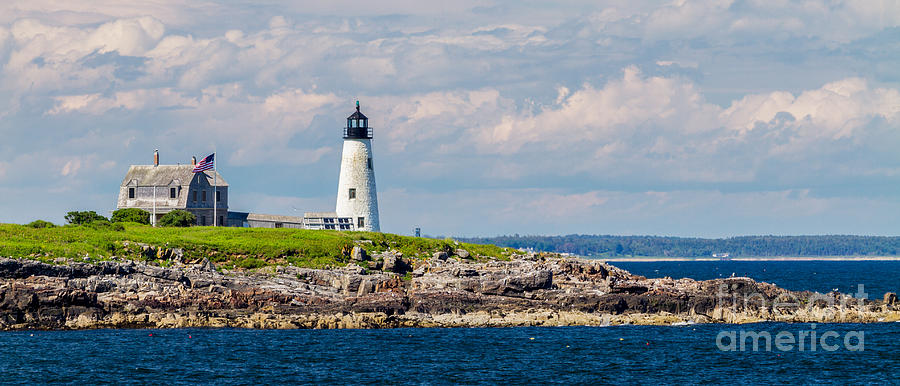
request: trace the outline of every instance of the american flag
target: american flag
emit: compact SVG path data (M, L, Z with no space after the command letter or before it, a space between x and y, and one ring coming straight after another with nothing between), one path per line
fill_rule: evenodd
M214 160L215 152L206 157L198 163L192 171L195 173L200 172L214 168Z

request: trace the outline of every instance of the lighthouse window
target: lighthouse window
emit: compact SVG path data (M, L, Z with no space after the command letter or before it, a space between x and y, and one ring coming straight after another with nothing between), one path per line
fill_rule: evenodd
M176 188L170 188L170 198L176 198Z
M350 188L349 191L349 199L355 199L356 197L356 189L354 188Z
M358 217L358 223L357 227L359 228L363 228L365 225L364 217Z
M367 164L369 170L373 169L372 162L372 158L370 157L371 158L367 158Z
M135 198L135 188L129 188L128 192L129 196L131 199Z

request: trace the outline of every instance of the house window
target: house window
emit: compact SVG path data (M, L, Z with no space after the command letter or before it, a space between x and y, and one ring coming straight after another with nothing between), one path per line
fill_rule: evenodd
M201 225L205 226L206 224L206 216L201 216Z
M219 224L217 225L222 226L224 225L224 218L223 216L219 216Z
M170 198L176 198L177 194L177 192L176 188L172 187L174 188L170 188Z
M358 217L358 223L357 227L360 228L366 227L365 226L365 224L364 217Z
M135 198L135 188L129 188L128 193L130 199L131 199Z
M277 222L275 224L274 222L274 227L277 228L283 228L283 223Z
M368 158L367 159L367 165L369 170L373 169L372 160L372 158L370 157Z
M333 225L327 225L326 224L325 229L334 230L335 228L335 226Z
M354 188L350 188L349 191L349 199L355 199L356 197L356 189Z
M205 190L201 192L202 202L206 202L207 198L207 193Z
M193 191L193 201L196 202L197 200L197 193L198 195L197 191Z
M216 202L220 202L221 201L220 198L220 191L217 190L216 193Z

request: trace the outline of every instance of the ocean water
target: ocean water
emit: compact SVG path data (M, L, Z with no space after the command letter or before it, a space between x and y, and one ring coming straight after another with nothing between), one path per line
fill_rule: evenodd
M668 276L674 278L688 277L698 280L725 278L735 275L749 277L759 281L771 283L790 290L806 290L826 293L837 288L841 293L856 294L861 284L870 299L881 299L885 292L900 293L900 261L689 261L667 262L620 262L610 261L609 263L633 273L651 278Z
M900 323L817 325L816 332L831 330L843 336L854 330L864 334L862 351L851 351L841 346L837 351L791 349L783 352L777 349L753 351L748 343L745 351L721 351L715 341L720 331L750 330L799 334L799 330L812 330L809 324L768 323L751 325L693 325L674 327L645 326L467 329L312 330L264 331L224 329L114 330L34 332L0 332L0 375L4 383L127 384L346 384L377 383L426 384L493 384L596 383L641 384L674 383L798 384L819 383L895 383L900 361L896 337L900 334ZM829 342L838 345L840 337Z
M752 384L896 384L900 360L900 323L860 324L805 324L761 323L740 325L629 326L594 327L347 330L256 330L220 329L48 331L0 331L0 382L12 384L54 383L59 384L408 384L542 384L547 383L686 384L709 383ZM827 289L861 280L875 288L893 288L897 279L894 262L810 263L704 262L696 263L622 263L623 268L649 271L665 276L718 277L721 270L757 278L795 289ZM779 346L762 340L754 351L751 337L743 348L727 336L739 337L741 331L793 338L796 344ZM811 333L817 333L816 344L809 344Z

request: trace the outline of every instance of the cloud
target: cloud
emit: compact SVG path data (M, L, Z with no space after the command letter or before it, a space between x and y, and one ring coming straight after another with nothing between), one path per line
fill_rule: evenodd
M473 119L473 128L459 138L474 138L474 145L482 153L510 157L520 154L542 154L550 156L552 168L564 168L563 163L569 162L568 171L587 172L596 175L612 175L640 170L646 179L709 182L750 182L758 178L759 166L765 162L785 162L792 164L814 163L823 150L834 151L852 156L856 149L874 146L869 134L881 127L896 127L900 120L900 92L895 89L870 87L864 79L850 78L829 83L817 89L803 91L797 96L785 91L745 96L725 108L709 103L696 85L683 79L643 75L636 67L625 68L622 78L611 80L600 89L588 84L575 91L562 90L555 103L511 113L496 111L494 122L480 127ZM560 163L551 161L561 156ZM841 140L850 140L850 147Z
M548 230L584 229L607 217L641 233L683 228L665 216L689 216L706 202L765 209L765 200L808 208L797 217L847 230L828 218L846 215L835 202L872 212L876 202L889 206L900 175L896 53L897 4L889 1L734 2L717 0L566 2L551 6L474 1L434 4L401 0L378 4L241 2L156 0L127 6L104 0L93 2L38 0L0 4L0 153L0 179L15 186L0 213L20 216L34 190L49 189L46 182L31 176L50 170L78 206L115 201L109 187L118 184L128 164L147 163L154 148L162 149L165 160L188 161L191 156L217 151L236 193L287 198L330 196L340 151L340 130L355 101L360 99L374 129L379 182L387 206L384 223L402 230L419 221L435 229L461 229L480 213L491 217L483 231L517 226ZM435 200L434 208L404 209L418 195ZM723 209L702 219L716 224L734 214ZM745 215L746 224L775 224L777 219ZM711 230L699 220L683 229Z
M56 97L57 104L47 113L54 114L71 113L76 112L94 115L102 115L114 109L123 109L128 110L174 108L179 109L199 107L200 101L183 95L169 88L161 89L147 89L117 92L110 97L105 97L101 94L72 95Z
M134 18L152 15L166 23L183 25L197 19L193 17L202 14L215 14L214 10L218 8L212 1L196 1L186 5L183 1L169 0L150 0L137 3L125 3L115 0L67 1L61 2L57 0L35 0L21 1L13 0L0 4L0 23L10 23L16 20L28 18L40 19L46 22L50 22L71 25L97 24L106 22L111 19Z
M81 163L79 159L73 159L75 160L70 160L65 163L61 170L60 175L65 176L75 175L81 167Z
M804 133L813 136L826 136L835 139L852 136L854 129L859 129L874 118L884 119L888 124L896 124L900 118L900 93L897 89L879 88L871 89L865 79L857 78L849 78L829 83L818 89L805 91L796 97L787 92L774 92L767 95L749 95L734 103L726 110L722 114L729 127L740 129L752 129L755 125L773 120L778 113L788 113L792 119L797 120L797 125L804 126L815 133Z
M691 0L677 0L660 6L657 2L637 2L629 7L620 4L604 6L589 17L592 26L604 32L653 40L709 39L714 41L749 40L765 37L780 40L795 38L806 38L817 39L827 42L848 42L879 30L900 25L900 4L890 0L871 1L861 0L851 0L835 2L823 1L775 1Z

